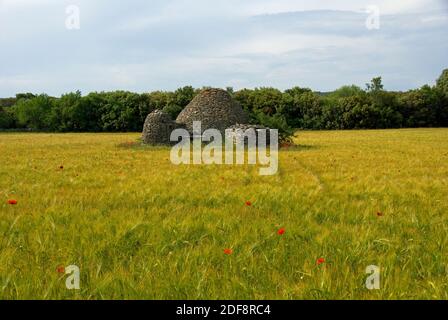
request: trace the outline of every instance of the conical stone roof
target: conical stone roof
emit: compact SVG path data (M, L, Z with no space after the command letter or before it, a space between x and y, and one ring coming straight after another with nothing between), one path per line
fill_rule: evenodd
M235 124L248 123L248 117L238 102L233 99L227 91L220 89L204 89L191 101L179 115L176 121L177 123L185 125L186 128L192 135L193 131L193 121L201 121L201 126L202 132L208 129L218 129L224 134L225 130Z

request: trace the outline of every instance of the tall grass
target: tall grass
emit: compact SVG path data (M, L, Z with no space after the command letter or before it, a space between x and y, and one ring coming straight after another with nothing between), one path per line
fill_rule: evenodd
M387 299L448 299L448 129L417 129L410 130L302 132L296 138L299 147L280 150L279 174L272 176L258 176L258 168L251 166L175 166L169 161L169 148L134 147L138 134L0 134L0 298L5 299ZM81 291L66 290L65 275L56 272L57 266L78 265L81 271ZM369 264L381 267L381 289L369 291L365 288L366 268ZM17 205L7 204L8 199L17 199ZM278 228L285 228L285 235L277 235ZM234 249L230 256L223 253L226 248ZM316 265L318 258L325 258L325 263Z

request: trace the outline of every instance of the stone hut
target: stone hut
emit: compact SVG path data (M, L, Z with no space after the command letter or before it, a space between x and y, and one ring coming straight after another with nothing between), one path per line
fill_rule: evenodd
M179 115L176 121L171 120L170 115L160 110L156 110L148 115L144 125L142 137L144 143L155 145L162 144L171 145L170 136L173 130L180 128L186 129L192 137L198 133L193 133L193 121L201 121L201 134L208 129L216 129L220 131L225 138L225 129L233 129L239 131L234 133L234 137L238 140L245 139L240 133L248 129L254 129L256 133L257 142L259 137L259 130L268 129L261 126L248 124L248 116L239 104L230 95L227 91L220 89L205 89L198 94L185 108ZM269 144L270 137L267 135L267 144Z
M201 121L202 125L202 131L209 129L216 129L221 131L224 136L225 130L226 129L235 124L248 122L248 117L240 105L230 95L227 91L220 89L204 89L194 98L178 116L176 122L184 125L191 135L193 134L193 121Z
M145 144L150 144L154 145L161 144L171 144L170 139L171 132L181 126L176 124L172 119L170 115L160 110L155 110L147 116L145 121L143 130L142 139Z

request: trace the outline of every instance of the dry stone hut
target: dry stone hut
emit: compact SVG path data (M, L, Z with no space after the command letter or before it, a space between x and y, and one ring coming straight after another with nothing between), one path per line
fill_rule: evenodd
M220 89L205 89L194 98L179 115L176 121L179 124L183 124L190 133L193 134L193 121L201 121L202 127L202 131L209 129L216 129L221 131L224 136L225 130L226 129L235 124L248 122L248 118L239 103L234 100L227 91Z
M184 128L189 132L191 137L194 135L201 134L208 129L218 129L225 137L225 131L227 128L238 130L234 135L235 140L241 140L246 138L241 133L250 128L254 130L258 142L259 134L259 130L263 130L267 128L255 125L247 125L248 117L240 105L230 95L227 91L220 89L205 89L192 100L178 116L175 123L168 114L160 110L157 110L149 114L144 125L142 137L144 143L156 145L159 144L171 144L170 137L172 131L178 128ZM201 121L201 133L193 132L193 122ZM269 135L267 143L269 145Z
M171 118L170 115L160 110L155 110L147 116L144 125L142 137L144 143L149 144L155 145L160 144L170 144L170 136L172 131L177 128L182 127L176 124Z

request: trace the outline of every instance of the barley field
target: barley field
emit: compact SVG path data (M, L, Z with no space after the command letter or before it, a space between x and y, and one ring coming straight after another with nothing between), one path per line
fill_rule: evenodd
M297 132L295 146L281 149L278 175L261 177L256 166L203 165L177 166L170 163L170 148L142 146L137 142L140 134L66 134L0 133L0 299L448 299L448 129L408 129L400 130ZM80 290L68 290L65 284L67 276L62 270L69 265L80 266ZM371 265L380 267L380 290L366 289L366 268Z

